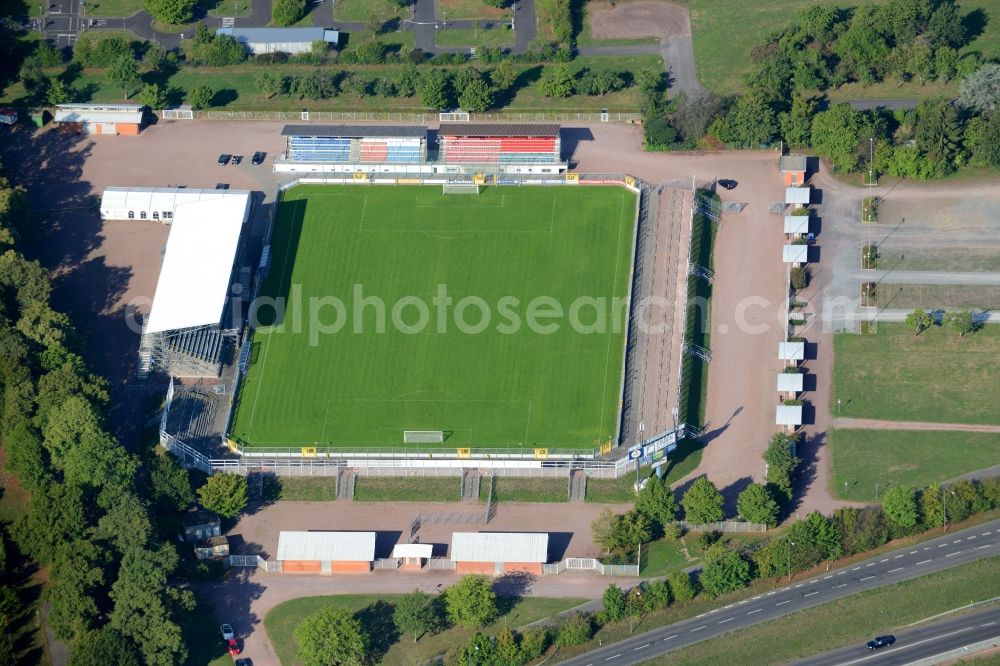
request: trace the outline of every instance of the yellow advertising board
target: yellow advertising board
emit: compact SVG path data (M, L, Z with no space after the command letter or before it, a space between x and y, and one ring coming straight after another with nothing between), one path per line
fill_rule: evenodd
M549 448L534 448L534 457L537 459L547 459L549 455Z
M456 450L458 458L465 459L471 459L471 448L458 448Z
M317 447L301 447L301 455L304 457L315 458L317 454Z
M579 184L579 173L565 173L565 179L566 183L571 184Z

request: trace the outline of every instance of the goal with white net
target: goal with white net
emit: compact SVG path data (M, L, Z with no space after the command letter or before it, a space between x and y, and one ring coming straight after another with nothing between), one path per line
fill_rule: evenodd
M444 431L422 431L404 430L403 435L405 444L419 444L444 443Z
M443 190L443 194L469 194L478 195L480 192L480 186L476 184L466 183L446 183L442 185Z

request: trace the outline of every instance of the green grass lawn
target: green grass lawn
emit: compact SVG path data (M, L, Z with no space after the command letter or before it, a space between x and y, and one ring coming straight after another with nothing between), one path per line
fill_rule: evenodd
M334 17L336 21L353 22L366 22L370 14L374 14L384 22L394 18L408 16L408 10L400 8L393 0L334 0Z
M875 484L878 483L881 493L890 485L904 485L916 488L952 478L976 470L1000 464L1000 434L987 433L834 429L831 436L831 447L834 471L833 490L844 499L871 501L875 499Z
M419 477L415 478L358 476L355 482L355 491L354 500L359 501L459 501L461 497L461 476L445 477Z
M252 5L251 0L219 0L207 11L208 15L216 17L233 17L234 15L239 18L243 18L251 16Z
M398 595L344 595L308 597L292 600L276 607L265 617L265 626L283 666L297 666L303 663L296 657L297 647L293 634L295 627L308 616L325 607L344 608L357 612L364 626L373 636L375 651L384 656L377 662L385 666L407 666L424 663L454 646L465 643L476 632L461 628L452 628L435 635L425 636L415 644L410 636L400 637L391 618L392 604ZM584 603L585 599L528 597L516 601L508 613L481 632L494 635L505 627L516 628L547 617Z
M820 4L848 8L860 4L854 0L755 0L751 2L734 3L730 0L688 0L697 72L702 85L719 94L730 94L744 90L743 77L750 67L750 51L756 45L764 42L769 34L792 24L797 13L814 4ZM978 52L986 59L1000 57L1000 8L995 0L960 0L958 3L963 14L983 12L987 19L982 33L961 51ZM838 91L830 91L831 99L851 99L887 97L894 98L922 97L934 94L929 86L910 84L892 92L896 84L890 83L866 88L859 86L847 88L849 96L843 98Z
M277 477L280 487L277 499L285 501L331 501L336 499L337 476L328 476L326 477Z
M877 301L880 307L900 308L949 309L969 308L991 310L1000 307L1000 286L988 285L947 285L925 284L897 284L882 282L877 287ZM878 263L891 266L894 262L892 256L884 252Z
M495 501L516 502L565 502L568 498L568 480L564 478L531 478L497 477L495 481ZM490 485L488 478L483 478L480 487L480 501L487 502Z
M1000 271L1000 254L990 249L965 248L945 249L929 251L924 249L905 247L895 247L884 243L879 252L892 259L894 265L899 256L904 256L894 271L923 271L928 270L980 272Z
M435 4L437 20L447 18L449 21L463 19L498 19L505 16L510 17L510 8L502 9L488 6L481 0L437 0Z
M506 46L514 44L517 39L514 31L504 27L492 29L454 29L438 30L435 35L435 43L439 46L455 46L488 47Z
M683 543L678 539L669 539L663 538L643 546L644 550L640 575L648 577L664 576L674 571L680 570L697 563L694 561L688 561L684 553Z
M830 406L835 416L872 418L903 421L926 421L956 423L1000 424L1000 376L992 362L1000 353L1000 328L987 325L976 333L961 337L948 327L935 326L916 337L903 323L879 323L877 336L837 334L835 338L834 395Z
M403 446L403 430L445 430L444 448L489 447L589 449L615 435L625 324L614 325L613 302L627 295L636 203L632 193L619 188L487 188L479 195L442 195L440 187L386 187L368 188L301 186L286 193L280 206L272 243L273 261L261 294L289 301L283 320L259 327L254 334L251 367L241 390L232 435L251 446ZM562 319L538 319L545 302L568 313L584 301L597 305ZM341 298L344 316L331 304L317 311L317 298ZM382 302L383 316L376 305L360 306L363 298ZM606 325L598 323L595 307L605 313Z
M99 0L96 2L87 2L85 10L87 17L125 17L129 16L145 8L142 0ZM33 11L37 11L37 4Z
M874 634L891 633L933 615L1000 594L1000 558L994 557L848 597L705 641L670 653L669 663L688 666L728 663L732 656L734 644L739 646L740 663L755 664L789 662L846 645L858 644L859 655L864 653L863 644Z

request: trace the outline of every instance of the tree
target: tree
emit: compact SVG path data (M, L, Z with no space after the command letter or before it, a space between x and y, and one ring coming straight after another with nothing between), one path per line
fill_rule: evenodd
M791 146L806 146L809 142L812 123L812 119L816 112L816 103L814 99L801 97L797 95L792 99L791 110L779 115L779 124L781 133L785 141Z
M778 132L778 124L774 112L761 94L750 94L739 97L727 116L724 126L727 131L719 138L728 143L732 143L743 146L756 146L769 143Z
M666 580L660 580L650 582L644 587L646 603L648 610L657 610L667 608L670 604L672 600L669 585Z
M462 91L458 99L459 105L464 111L480 112L484 111L492 105L493 101L493 92L484 80L478 79L469 83Z
M906 320L906 325L913 329L916 336L933 325L934 321L933 316L922 309L918 308L907 315Z
M122 90L124 99L128 99L132 91L136 89L140 83L137 61L133 55L129 53L118 58L112 62L106 75L109 81Z
M280 26L289 26L295 23L305 16L307 9L307 0L274 0L272 7L272 16L275 23Z
M348 610L328 607L320 610L302 621L294 630L294 635L299 647L298 655L307 666L344 666L369 663L368 652L370 639L363 629L361 623Z
M635 546L648 542L652 536L652 525L649 518L644 514L636 510L632 510L619 517L613 532L616 545Z
M144 0L144 7L154 18L162 22L177 25L188 23L192 19L197 0Z
M140 666L136 648L131 642L115 630L105 627L98 630L89 632L74 644L68 662L68 666Z
M697 478L691 486L685 493L682 500L686 520L695 524L704 524L721 521L725 516L723 509L724 498L713 483L705 475Z
M574 81L572 76L569 71L568 66L561 64L547 68L541 80L540 87L542 92L546 97L559 98L564 98L573 95L574 91Z
M740 517L746 521L764 524L770 527L776 526L779 510L779 506L768 488L762 485L754 483L746 487L739 495L737 501L737 506Z
M934 66L936 78L947 83L955 77L958 59L958 54L956 50L950 47L944 46L937 49L934 56Z
M654 475L648 479L636 498L635 509L645 515L652 521L662 526L671 523L675 520L678 507L676 499L668 484Z
M705 590L715 597L744 587L751 581L750 569L750 563L737 551L719 547L706 555L706 561L700 579Z
M137 97L137 101L144 106L148 107L153 110L163 109L166 105L166 94L157 83L151 83L145 85L139 93Z
M924 106L918 110L918 118L915 130L917 148L934 164L938 167L938 172L942 175L950 171L955 159L961 148L962 129L957 112L952 104L943 101L928 107Z
M497 67L490 71L489 77L492 85L497 91L507 91L515 82L517 78L517 73L509 61L503 60Z
M64 81L58 77L53 77L49 79L46 95L46 100L49 104L54 106L60 104L68 102L71 97L71 91Z
M422 636L435 630L440 625L440 618L434 604L432 596L415 589L412 593L400 597L396 604L394 612L394 619L401 632L412 634L415 643Z
M257 74L256 79L256 84L259 91L268 99L285 92L287 88L287 79L284 75L265 69Z
M188 100L194 110L206 108L211 106L216 92L210 87L206 85L199 85L190 90L188 94Z
M847 103L835 104L826 111L818 113L813 120L811 135L811 144L817 152L830 158L835 168L842 171L850 172L855 170L859 162L859 157L855 149L858 143L861 126L860 115Z
M970 310L961 310L963 311L951 312L946 315L946 322L959 333L960 337L964 337L966 334L974 332L977 328L977 324Z
M450 78L446 70L438 68L430 68L421 75L417 84L417 91L424 106L430 109L438 110L450 107L451 93Z
M655 115L646 116L643 121L643 125L645 144L647 150L664 150L677 141L678 137L677 129L672 126L665 116L660 112L656 112Z
M205 508L225 517L234 518L240 514L246 506L248 499L248 490L246 478L241 475L233 473L221 473L210 476L204 486L198 489L198 496L201 503Z
M556 645L567 647L581 644L590 639L593 633L593 624L592 619L589 615L577 612L571 614L564 619L557 630L555 641Z
M678 602L684 602L690 600L696 595L697 591L691 577L687 572L681 571L675 571L667 575L667 580L672 597Z
M156 44L151 44L142 55L142 65L152 71L160 70L167 61L167 52L163 47Z
M380 34L383 28L383 22L376 12L372 12L368 14L365 25L367 31L374 38Z
M592 523L592 533L594 541L604 547L606 551L610 551L618 546L618 541L617 526L620 519L620 515L616 514L609 509L605 508Z
M602 597L602 604L604 611L604 615L609 622L615 622L624 618L626 614L626 597L621 588L614 584L610 584L605 590Z
M484 575L470 575L462 578L459 582L447 589L445 596L445 602L448 619L454 624L468 628L476 628L485 626L494 620L498 614L496 598L490 579Z
M882 503L883 511L890 520L900 527L907 528L914 527L918 523L917 503L913 490L905 486L892 486L884 494Z
M964 45L965 39L965 31L959 9L951 0L944 0L931 15L927 25L927 36L934 46L943 45L957 48Z
M1000 99L1000 63L990 63L982 66L974 72L963 79L960 85L960 95L958 101L960 105L981 114L990 113L996 108Z
M800 461L793 453L793 448L797 441L797 436L790 436L779 433L772 438L765 452L762 456L767 465L767 482L780 492L784 501L791 501L793 492L793 475Z
M976 157L984 163L995 168L1000 167L1000 112L994 111L990 116L988 120L983 127L975 152Z

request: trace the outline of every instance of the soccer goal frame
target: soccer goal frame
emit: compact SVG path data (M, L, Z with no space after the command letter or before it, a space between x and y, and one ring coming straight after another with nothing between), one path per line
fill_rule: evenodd
M431 444L444 442L444 431L410 430L403 430L403 436L404 444Z
M442 186L442 194L465 194L478 195L480 192L480 185L472 183L444 183Z

